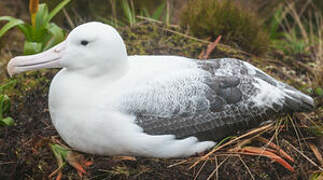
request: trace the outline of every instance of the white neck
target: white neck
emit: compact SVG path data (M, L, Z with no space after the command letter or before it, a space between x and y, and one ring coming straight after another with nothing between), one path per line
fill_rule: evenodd
M117 80L126 74L129 70L129 65L128 58L127 56L124 56L116 58L113 60L109 60L109 63L104 64L100 65L91 66L86 68L78 69L66 69L67 72L72 72L78 75L89 78L93 80L105 80L112 81Z

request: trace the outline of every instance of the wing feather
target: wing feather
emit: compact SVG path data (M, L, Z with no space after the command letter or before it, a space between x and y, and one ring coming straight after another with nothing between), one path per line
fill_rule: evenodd
M264 103L260 102L265 95L262 88L259 84L260 81L269 87L277 88L272 90L278 90L277 85L284 86L284 84L277 81L251 65L236 59L226 58L212 60L196 61L197 67L187 67L166 75L165 78L157 78L137 87L125 94L120 102L120 108L123 112L135 115L137 124L143 128L144 132L152 135L173 134L178 138L182 138L190 136L195 136L202 140L218 139L240 130L244 127L249 128L263 121L267 114L271 114L282 111L284 105L282 101L284 94L280 92L276 93L277 97Z

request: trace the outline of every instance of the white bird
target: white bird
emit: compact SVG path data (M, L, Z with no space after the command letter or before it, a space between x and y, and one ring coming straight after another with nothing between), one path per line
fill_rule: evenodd
M66 40L45 52L35 55L15 57L8 63L8 71L10 75L40 68L62 68L51 82L49 93L49 110L53 124L64 141L75 150L100 155L130 155L167 158L188 156L202 152L214 146L219 138L229 135L230 131L252 123L262 123L268 115L297 111L305 111L313 109L314 105L312 98L285 84L276 80L250 64L237 59L228 58L198 61L194 59L176 56L128 56L124 42L116 30L111 26L97 22L91 22L79 26L70 32Z

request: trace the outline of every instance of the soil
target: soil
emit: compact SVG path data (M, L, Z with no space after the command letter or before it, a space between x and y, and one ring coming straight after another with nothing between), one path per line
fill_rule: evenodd
M277 122L281 121L284 126L279 134L274 138L274 142L295 159L294 163L288 161L294 168L296 172L291 172L279 164L266 157L245 155L233 155L227 153L230 146L219 151L212 155L208 161L203 161L193 168L188 168L204 154L184 159L165 159L136 157L136 160L121 160L115 157L107 157L83 154L86 159L94 161L93 165L86 169L87 173L84 179L206 179L213 174L212 179L270 179L308 179L313 173L318 172L318 168L292 147L293 146L316 164L320 164L313 152L308 146L309 142L317 146L321 155L323 151L323 143L322 136L317 136L311 130L313 123L323 126L323 114L322 97L312 93L317 105L316 109L312 112L306 113L297 113L293 115L272 119ZM14 77L17 81L15 87L7 91L12 100L12 107L9 114L16 122L16 126L0 127L0 179L48 179L48 175L57 169L58 165L54 155L49 146L57 140L63 142L52 125L48 111L48 89L51 79L58 70L47 70L38 72L32 72ZM129 54L150 54L154 55L163 54L177 55L197 58L202 50L206 48L207 44L171 32L165 29L170 29L181 32L181 30L147 22L132 27L120 28L119 30L127 45ZM277 52L272 52L266 57L257 57L225 45L219 44L209 58L228 57L234 57L248 61L267 72L274 77L304 90L309 87L308 83L315 80L313 73L297 63L291 62L298 61L315 69L315 62L308 56L292 57L287 57ZM6 51L1 51L0 60L4 65L11 56L21 55L21 48L17 48L14 44L22 44L21 38L16 38L16 41L8 42ZM75 169L66 164L63 169L63 179L80 179ZM269 140L274 135L275 131L270 131L261 135ZM12 31L9 37L21 37L20 32ZM248 146L260 147L264 144L257 142L251 142ZM0 80L8 81L7 75L3 75ZM175 164L187 160L181 164Z

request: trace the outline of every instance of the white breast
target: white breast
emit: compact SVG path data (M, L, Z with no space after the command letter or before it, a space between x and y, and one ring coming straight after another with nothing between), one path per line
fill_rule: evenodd
M120 91L126 87L131 88L131 86L149 77L154 73L162 70L166 71L171 69L166 67L148 71L144 71L146 64L138 61L138 63L129 63L138 68L132 67L133 71L131 71L123 78L116 82L94 82L93 80L82 78L63 69L55 77L50 87L49 100L49 108L52 120L54 125L61 136L73 149L89 153L105 155L134 155L160 157L168 157L189 156L196 153L204 151L216 144L212 141L198 142L197 138L192 137L177 141L173 135L167 135L153 136L143 133L141 128L134 123L135 117L117 111L113 103L121 95ZM187 62L187 65L192 66L193 64Z

